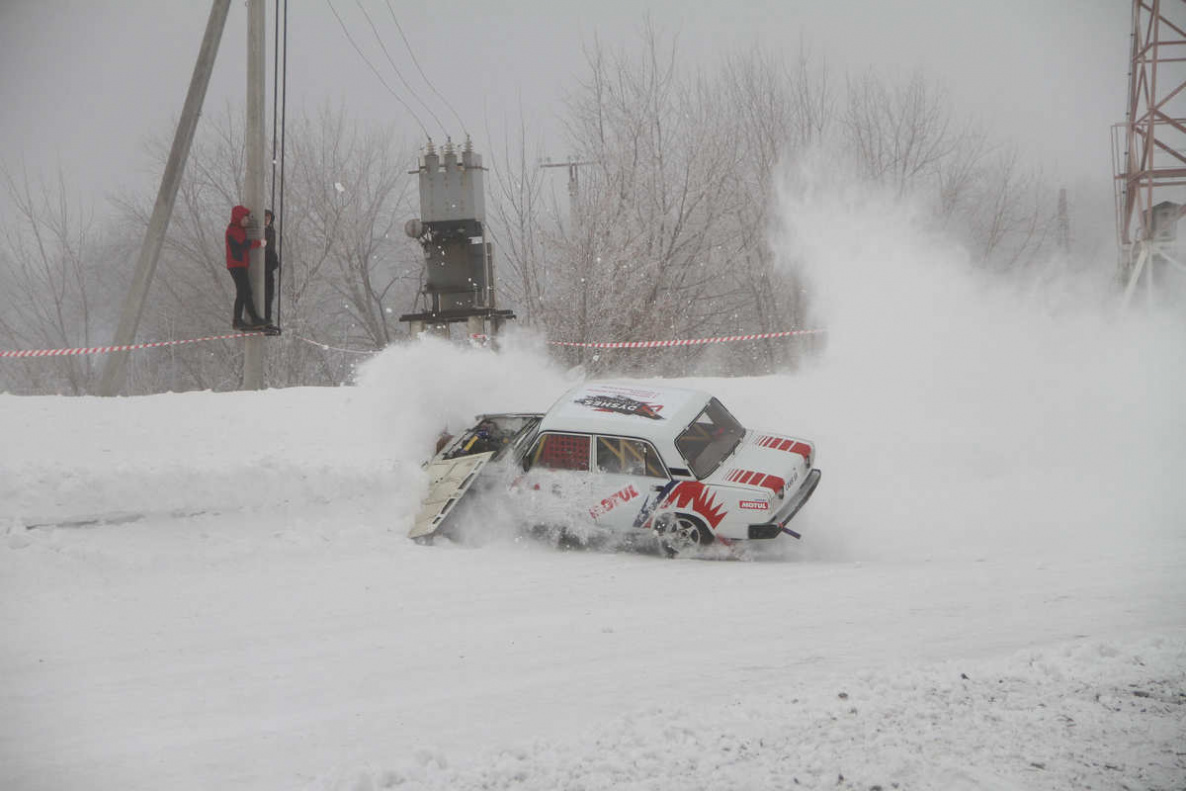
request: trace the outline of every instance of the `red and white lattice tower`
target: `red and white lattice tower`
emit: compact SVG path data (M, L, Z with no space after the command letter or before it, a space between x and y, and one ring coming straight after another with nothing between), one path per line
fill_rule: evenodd
M1186 273L1177 244L1177 223L1184 213L1186 178L1186 0L1134 0L1132 12L1132 42L1126 122L1113 128L1113 145L1118 231L1121 250L1120 274L1126 305L1142 282L1150 303L1172 269Z

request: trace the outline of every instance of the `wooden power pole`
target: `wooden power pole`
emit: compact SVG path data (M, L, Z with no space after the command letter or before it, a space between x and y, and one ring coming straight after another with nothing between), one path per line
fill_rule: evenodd
M214 0L170 153L160 185L153 212L140 251L132 284L123 304L120 319L112 345L125 346L133 344L144 309L195 132L229 10L230 0ZM117 396L122 388L126 374L127 350L110 353L100 380L99 393L103 396Z

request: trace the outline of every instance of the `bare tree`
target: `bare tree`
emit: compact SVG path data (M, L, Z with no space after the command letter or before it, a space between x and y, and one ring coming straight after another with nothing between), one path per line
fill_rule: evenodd
M571 153L589 164L580 170L581 188L565 209L549 201L528 153L526 125L521 122L517 147L508 146L495 168L498 191L491 205L505 267L504 290L528 323L539 323L557 341L638 340L723 333L770 332L804 326L811 296L793 272L776 267L768 238L781 219L773 213L773 175L782 163L823 142L839 142L842 157L855 159L863 176L928 205L935 221L960 237L986 266L1010 268L1033 256L1046 238L1039 178L990 145L978 125L956 118L945 91L919 74L898 85L869 75L848 81L839 104L826 65L803 48L791 64L760 51L734 57L717 71L689 74L678 68L676 43L647 22L637 49L609 51L595 38L586 49L586 74L570 95L565 119ZM775 370L796 363L794 345L762 343L728 357L729 371ZM700 348L633 357L639 368L678 370L702 354ZM571 361L591 362L589 352L563 351Z
M1044 188L1040 172L1024 168L1016 148L1007 148L990 157L973 187L973 210L966 210L967 240L977 258L991 268L1006 272L1026 267L1048 251L1056 221L1056 204L1052 191Z
M297 253L297 261L306 268L307 282L329 288L300 294L303 301L313 297L323 305L319 317L335 316L332 332L343 342L380 349L398 336L396 306L412 296L420 280L420 262L414 246L402 232L403 220L415 213L410 200L415 182L406 171L415 158L410 149L392 150L390 130L363 131L345 122L344 112L323 109L315 119L304 119L296 131L292 154L295 164L290 186L297 203L288 205L297 224L286 225L287 239L299 238L313 243L307 254ZM331 310L330 300L339 307Z
M55 184L33 179L23 165L17 173L0 167L0 175L13 211L13 219L3 230L0 259L0 343L14 349L54 349L93 346L100 331L113 319L106 308L111 285L103 270L115 248L99 239L91 213L70 204L68 184L60 170ZM86 394L98 371L93 356L71 355L23 362L7 359L0 368L0 387L15 392L48 392L73 395Z
M902 196L922 182L937 177L945 162L956 156L967 158L971 152L967 144L978 135L971 126L958 124L953 117L946 94L918 72L904 85L888 85L871 72L848 81L846 103L842 121L849 151L855 154L862 175L873 181L890 185Z
M937 222L966 243L975 260L988 269L1009 270L1033 260L1045 250L1053 220L1050 197L1041 187L1040 172L1023 166L1015 148L995 146L974 122L957 120L946 92L919 73L902 85L889 84L869 72L848 82L842 125L845 154L854 155L860 173L870 181L891 187L899 197L922 198Z
M760 51L732 58L718 71L685 74L677 67L677 45L647 23L637 51L607 51L596 38L586 48L587 74L568 98L566 124L573 152L592 165L581 169L581 189L565 219L546 216L534 233L548 251L531 280L537 285L540 316L552 337L569 341L662 339L721 333L775 331L794 325L803 313L803 290L793 275L777 270L768 240L772 222L773 179L779 162L829 133L835 111L826 64L813 62L805 50L791 67ZM681 371L706 352L701 346L655 353L632 353L630 358L638 368ZM767 370L794 362L777 347L765 343L728 358L730 370ZM569 350L568 360L590 363L590 355Z
M773 332L800 327L806 316L805 290L794 272L778 268L769 241L772 230L783 220L774 211L774 180L780 164L821 143L831 131L836 109L826 62L815 62L803 47L792 65L757 49L727 60L721 76L725 105L720 109L723 117L734 119L730 133L742 151L735 176L732 227L724 239L731 264L725 271L732 288L733 305L727 310L735 319L733 332ZM723 355L718 365L728 371L780 370L797 363L799 347L795 341L749 343L742 354Z
M719 115L721 88L708 78L681 79L676 66L676 43L665 41L649 23L643 32L641 56L605 52L596 40L587 50L588 76L570 98L568 126L575 152L596 164L582 171L582 190L567 223L552 229L547 325L561 337L572 340L660 338L686 335L717 323L720 318L720 234L725 226L739 150Z
M499 292L507 303L517 306L517 320L528 326L535 326L543 318L547 278L546 228L548 215L556 217L556 207L552 204L550 213L543 189L542 171L539 167L538 145L529 144L526 121L520 109L518 129L515 137L507 139L500 155L488 158L493 179L486 183L494 189L493 199L489 202L490 214L487 225L498 251L498 266L501 271L498 283Z

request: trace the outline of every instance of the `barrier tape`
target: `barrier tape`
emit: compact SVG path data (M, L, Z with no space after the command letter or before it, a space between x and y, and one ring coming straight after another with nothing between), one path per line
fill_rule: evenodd
M618 342L577 342L549 341L550 345L604 349L627 348L655 348L679 346L686 346L721 343L817 334L826 332L822 329L810 329L767 333L763 333L691 339L681 339L650 341Z
M825 333L823 329L789 331L703 338L621 342L583 342L549 341L549 345L600 349L635 348L656 348L699 345L818 334ZM100 354L205 342L215 340L224 340L256 336L258 333L238 333L225 335L127 345L33 350L0 350L0 358L32 358ZM297 339L323 349L360 354L375 354L378 350L358 350L335 347L300 336L293 335ZM489 336L475 334L470 336L470 340L484 345Z
M204 342L214 340L233 339L251 336L256 333L238 333L234 334L197 338L154 342L130 345L35 350L0 350L0 358L24 358L104 354L108 353Z

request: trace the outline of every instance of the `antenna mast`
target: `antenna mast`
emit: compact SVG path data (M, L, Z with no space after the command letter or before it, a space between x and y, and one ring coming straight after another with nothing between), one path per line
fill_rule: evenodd
M1177 222L1183 214L1182 187L1186 182L1186 78L1186 0L1132 0L1132 36L1127 121L1113 127L1113 148L1118 232L1121 256L1119 275L1124 287L1124 304L1128 304L1143 279L1149 303L1154 302L1155 280L1162 280L1170 267L1186 272L1177 248Z

